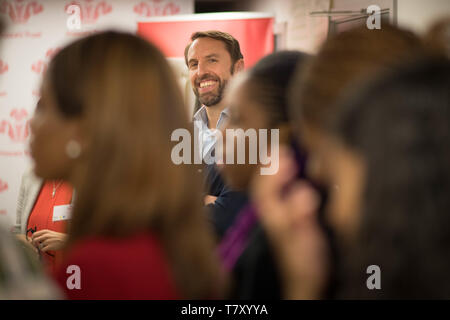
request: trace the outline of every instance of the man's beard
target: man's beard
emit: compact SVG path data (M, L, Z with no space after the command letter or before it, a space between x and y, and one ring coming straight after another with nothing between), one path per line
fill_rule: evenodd
M215 79L218 83L217 93L211 92L209 92L201 97L199 94L197 86L194 91L195 94L201 104L207 106L207 107L216 105L217 104L222 100L223 96L223 92L228 82L227 80L222 80L216 77Z

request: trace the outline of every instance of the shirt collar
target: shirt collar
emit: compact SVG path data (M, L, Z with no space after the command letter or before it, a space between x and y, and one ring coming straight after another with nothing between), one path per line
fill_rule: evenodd
M230 109L226 108L221 112L221 116L223 114L224 115L228 117L229 117L229 110Z
M204 105L194 114L193 119L195 121L201 121L204 125L208 126L208 119L206 111L206 107ZM228 118L229 116L229 112L228 108L224 108L224 110L222 110L218 120L219 125L222 121L223 122L222 118Z
M206 111L206 107L204 106L203 106L194 114L193 119L195 121L201 121L202 123L206 125L208 124L208 120Z

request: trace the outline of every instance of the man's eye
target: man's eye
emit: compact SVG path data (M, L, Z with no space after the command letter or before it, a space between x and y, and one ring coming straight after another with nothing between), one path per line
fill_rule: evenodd
M194 65L194 63L190 65L189 68L192 69L196 67L197 67L197 66L196 62Z

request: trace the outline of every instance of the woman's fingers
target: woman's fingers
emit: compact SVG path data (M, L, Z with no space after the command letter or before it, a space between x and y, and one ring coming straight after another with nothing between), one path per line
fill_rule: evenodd
M265 200L268 195L272 199L276 199L273 197L280 197L282 188L291 180L294 178L297 172L297 168L295 162L289 149L283 146L280 150L278 162L278 172L272 175L257 175L254 181L253 186L253 192L255 196L260 200ZM273 160L277 162L277 159Z
M43 233L45 234L40 234L42 235L35 237L33 234L32 241L34 245L38 245L41 242L52 237L53 235L49 233Z
M51 236L44 240L40 242L40 245L41 251L45 252L49 250L59 250L63 248L66 237L67 236L63 233L54 232Z
M39 239L43 236L46 236L49 232L51 230L45 229L43 230L37 231L32 234L31 238L31 242L35 245L37 245L39 240L38 241L38 237Z
M31 237L32 239L39 236L49 233L50 233L54 232L48 229L42 229L44 230L40 230L33 233Z
M37 246L41 243L49 239L54 239L58 240L58 239L62 240L64 238L63 235L65 234L63 234L49 230L43 230L38 233L37 231L34 235L33 233L32 240L34 245Z
M286 209L284 200L283 199L283 191L286 185L295 177L297 168L290 152L287 148L280 149L279 168L277 173L273 175L259 175L254 179L252 189L252 195L254 202L257 206L258 211L262 220L272 225L273 224L283 223Z
M291 224L295 226L299 226L307 219L316 219L319 206L320 202L320 198L318 194L307 181L299 181L292 185L289 192L286 196L284 200L286 203L287 210L291 216L285 218L289 219Z
M55 250L55 248L56 242L52 240L47 240L41 243L41 249L39 249L43 252L46 252L50 250Z

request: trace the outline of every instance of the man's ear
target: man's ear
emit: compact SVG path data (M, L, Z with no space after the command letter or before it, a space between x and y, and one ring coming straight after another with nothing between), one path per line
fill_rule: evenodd
M244 70L244 61L243 59L239 59L239 60L235 62L233 69L233 74L235 74L239 72Z

